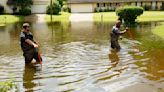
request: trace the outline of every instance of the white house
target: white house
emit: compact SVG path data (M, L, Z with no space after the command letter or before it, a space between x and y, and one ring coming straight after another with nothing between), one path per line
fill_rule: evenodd
M12 13L13 12L11 7L8 6L7 3L8 0L1 0L0 3L0 5L4 6L5 12L8 13Z
M32 13L46 13L46 9L49 4L50 4L50 0L33 0L33 6L32 4L31 9ZM13 13L13 6L9 5L11 4L15 1L13 0L1 0L0 3L0 5L3 5L5 9L5 12L8 13Z
M46 13L46 9L49 4L50 4L50 0L33 0L33 6L31 7L32 13Z
M95 9L98 8L102 9L107 8L113 10L120 6L127 5L131 5L140 6L144 7L146 5L150 7L152 11L153 10L159 10L163 7L164 9L164 0L68 0L68 4L70 8L72 13L75 13L80 12L78 13L85 12L94 12Z

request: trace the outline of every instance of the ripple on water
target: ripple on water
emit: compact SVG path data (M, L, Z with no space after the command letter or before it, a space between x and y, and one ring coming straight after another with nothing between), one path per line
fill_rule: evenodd
M1 56L1 61L0 66L0 79L8 79L9 77L8 75L12 73L14 74L14 78L19 82L23 81L23 87L28 91L32 90L37 92L41 91L48 92L74 92L110 92L108 91L114 92L122 89L129 86L134 85L143 81L142 79L146 77L155 77L154 75L146 72L148 69L147 65L147 61L149 61L149 58L144 58L145 51L141 52L137 49L127 48L126 44L121 43L123 46L121 51L117 53L109 51L109 44L105 44L99 45L92 43L88 43L83 41L81 42L73 42L64 44L60 44L57 48L55 47L47 47L43 49L46 49L43 56L43 62L42 71L36 71L29 68L25 68L24 63L23 57L17 57L19 58L5 56ZM134 59L135 56L139 57L143 57L142 59ZM164 72L162 70L157 72L161 74ZM161 77L160 81L162 84L163 80ZM29 72L30 70L30 74L28 74Z

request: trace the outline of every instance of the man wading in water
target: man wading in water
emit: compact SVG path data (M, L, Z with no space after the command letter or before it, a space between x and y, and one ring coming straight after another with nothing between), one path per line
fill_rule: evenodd
M128 29L127 27L124 31L120 31L120 29L122 22L119 20L118 20L115 26L114 25L110 34L111 38L111 48L113 49L117 49L115 50L120 51L121 48L118 41L119 39L119 37L120 35L125 33Z
M23 25L23 29L20 35L21 48L22 48L24 59L25 57L25 62L26 64L30 64L32 62L33 58L37 61L32 63L36 64L39 63L41 64L42 60L42 58L41 58L39 53L38 50L38 46L39 46L38 42L33 39L33 36L31 32L30 31L30 27L29 29L30 25L28 23L24 23Z

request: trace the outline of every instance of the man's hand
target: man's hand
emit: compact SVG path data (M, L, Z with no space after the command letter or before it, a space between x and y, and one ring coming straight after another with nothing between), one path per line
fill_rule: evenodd
M123 30L125 31L120 31L120 34L124 34L127 30Z
M33 44L34 47L37 48L39 47L37 44Z
M123 32L124 33L128 31L129 29L127 26Z

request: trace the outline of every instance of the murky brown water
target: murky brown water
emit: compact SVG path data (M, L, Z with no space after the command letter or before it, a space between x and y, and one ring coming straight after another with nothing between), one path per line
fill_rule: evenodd
M41 45L41 50L43 58L43 64L42 71L36 71L34 68L24 65L24 61L21 50L19 44L19 35L21 28L22 23L10 24L0 27L0 82L9 79L14 78L19 87L21 92L27 91L28 92L139 92L164 92L164 50L160 47L148 49L149 48L141 48L143 44L148 44L143 41L145 36L153 36L150 31L159 23L141 23L136 27L131 29L132 32L125 34L126 38L120 41L122 49L121 51L117 53L110 50L109 35L110 30L114 24L112 23L94 23L90 22L70 23L65 23L55 22L57 23L39 24L35 23L31 23L33 32L36 38L40 41ZM147 38L150 39L154 38Z

